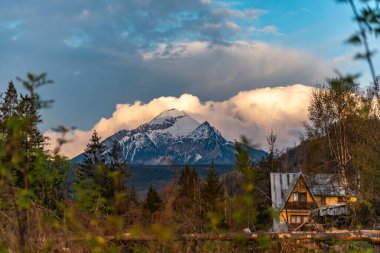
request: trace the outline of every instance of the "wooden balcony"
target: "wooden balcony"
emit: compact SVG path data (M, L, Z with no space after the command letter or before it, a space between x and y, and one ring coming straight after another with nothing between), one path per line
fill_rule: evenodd
M293 210L312 210L318 208L318 206L313 202L287 202L284 209Z

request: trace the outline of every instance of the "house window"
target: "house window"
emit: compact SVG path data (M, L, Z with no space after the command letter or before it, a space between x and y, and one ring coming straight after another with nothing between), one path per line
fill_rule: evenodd
M306 202L307 200L307 198L306 193L302 193L296 192L294 193L293 194L293 201L296 202Z
M300 224L305 222L306 220L307 222L308 216L304 215L291 215L290 223L293 224Z
M298 193L294 193L293 196L293 200L294 202L298 202L299 198L299 194Z
M338 199L338 203L340 203L345 202L345 198L341 196L339 196Z

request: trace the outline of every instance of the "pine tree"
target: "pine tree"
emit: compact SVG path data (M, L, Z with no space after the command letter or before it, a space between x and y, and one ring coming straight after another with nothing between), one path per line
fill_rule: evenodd
M14 82L9 82L7 91L6 91L0 104L0 130L1 134L6 132L6 127L8 119L15 116L17 107L18 105L18 98L17 91L13 83Z
M195 169L191 169L190 167L186 166L182 172L179 178L178 185L178 198L180 199L184 198L193 201L196 199L199 199L200 183L199 175Z
M10 124L12 123L16 123L16 118L18 103L18 98L17 91L13 83L14 82L9 82L7 90L1 97L2 99L0 103L0 143L2 151L1 156L1 163L8 168L7 169L11 174L15 174L16 169L16 162L12 162L14 156L18 153L17 156L19 157L23 157L23 153L20 147L23 139L20 135L18 130L21 129L20 124ZM22 159L17 159L17 165L20 165ZM6 148L4 147L9 147L12 146L12 149ZM21 178L20 174L18 178Z
M218 203L220 203L222 200L224 196L224 191L222 183L220 182L214 162L213 161L208 171L208 173L204 183L202 184L201 191L202 200L206 209L207 212L212 212L216 211Z
M22 122L24 128L26 141L25 142L25 147L26 151L31 158L35 157L38 152L42 152L44 147L46 144L46 139L43 135L38 128L38 124L42 124L42 118L39 112L41 109L48 108L53 101L51 100L47 101L41 100L40 96L35 90L45 85L53 82L47 79L47 74L43 73L39 75L35 75L28 72L26 80L19 78L16 79L22 83L24 87L30 94L20 96L19 102L16 108L16 113L19 118Z
M143 210L150 213L153 213L157 211L161 208L162 204L162 201L159 195L155 189L151 185L149 189L145 200L143 206Z
M31 95L17 95L17 91L13 83L11 81L0 105L0 131L8 141L12 140L14 142L17 140L19 150L23 152L18 157L20 165L9 168L10 172L13 176L13 181L16 186L28 188L32 185L30 181L34 178L33 174L38 162L38 156L42 154L46 142L45 138L38 128L38 124L42 122L41 117L38 111L39 107L38 106L39 103L38 98ZM16 155L11 153L4 156L2 160L6 163L6 159L10 159ZM30 87L34 85L34 83L30 83Z
M36 149L42 149L45 145L45 138L38 128L38 124L42 123L41 115L39 115L38 110L38 101L34 98L27 95L21 95L19 103L16 109L17 115L24 124L23 125L25 126L23 130L25 135L25 148L30 152L36 151Z
M109 207L109 202L114 194L112 178L110 175L109 170L106 166L105 161L105 147L101 142L101 138L98 134L95 129L85 149L83 161L79 165L77 170L76 185L76 191L77 201L83 209L93 212L103 212L107 213L113 210Z
M122 191L126 192L126 183L128 179L131 175L128 173L127 168L127 164L122 158L121 149L121 145L116 141L115 141L112 146L110 152L108 152L108 156L110 160L107 164L108 169L109 167L110 175L113 179L113 185L114 190L118 192Z
M123 170L126 168L127 164L126 162L121 159L122 158L121 149L121 145L116 141L115 141L112 146L110 151L109 154L108 153L110 159L109 166L112 172L113 171L119 170Z
M98 134L96 130L94 130L89 142L86 146L86 148L84 154L84 158L80 165L79 166L78 173L79 179L88 178L94 178L96 175L96 170L101 166L105 166L105 159L104 155L105 147L101 142L101 138Z
M123 213L127 210L129 201L128 199L126 183L130 175L127 170L127 162L123 161L121 152L122 150L120 145L116 140L112 146L110 152L108 152L109 161L106 165L105 171L108 173L104 177L105 185L104 189L105 195L109 197L108 200L110 204L114 206L114 212L119 214Z
M180 225L182 232L200 232L202 228L203 221L202 220L203 210L201 198L200 183L199 175L196 170L186 166L182 171L178 181L177 191L175 197L173 204L173 208L177 215L177 221Z

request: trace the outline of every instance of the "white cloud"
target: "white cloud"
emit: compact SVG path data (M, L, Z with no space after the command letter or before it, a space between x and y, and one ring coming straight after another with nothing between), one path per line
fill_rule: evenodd
M256 32L268 34L279 35L284 35L283 33L279 32L279 30L277 26L271 25L267 25L266 27L260 28L250 27L248 30L252 32Z
M161 94L171 94L181 87L181 92L173 94L191 93L205 100L211 99L218 100L223 100L243 90L249 90L260 87L273 86L279 86L297 83L315 84L322 81L332 73L332 68L329 64L315 56L306 53L302 51L261 42L255 42L239 41L227 46L219 45L212 45L206 42L186 42L164 43L154 50L140 52L148 68L154 72L150 76L156 80L156 76L163 78L170 77L169 82L176 82L167 90L167 84L162 82L159 89L167 91ZM147 80L145 83L151 82Z
M214 16L229 17L240 19L256 19L267 12L266 10L252 9L239 10L233 9L224 9L220 8L222 9L216 9L211 12Z
M241 27L238 25L232 22L226 22L225 25L228 29L234 32L237 32L241 30Z
M67 138L74 140L63 147L62 153L69 157L72 157L82 152L91 135L93 129L96 129L103 138L105 138L122 129L132 129L150 120L161 112L168 109L175 108L186 112L195 119L201 122L207 120L218 129L227 139L234 140L239 140L241 135L245 135L265 148L265 139L272 129L278 136L279 143L282 147L289 146L293 146L298 139L296 132L302 130L303 122L307 116L307 109L309 98L312 88L308 86L298 84L284 87L263 88L240 92L236 95L223 101L209 101L203 102L196 96L189 94L184 94L179 97L161 97L154 99L147 103L143 103L138 101L132 104L118 104L114 112L110 118L101 118L90 131L76 130ZM45 134L54 140L56 134L50 131Z

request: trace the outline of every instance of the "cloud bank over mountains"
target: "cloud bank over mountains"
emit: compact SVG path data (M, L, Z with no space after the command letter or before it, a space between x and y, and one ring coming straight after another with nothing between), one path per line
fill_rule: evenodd
M208 120L230 140L237 139L243 134L265 147L265 136L273 129L279 136L281 146L292 146L298 137L297 132L306 116L307 99L311 88L300 85L279 87L298 83L311 84L323 81L332 71L331 64L321 56L313 54L284 41L298 41L297 37L292 37L280 21L269 18L279 16L262 5L238 3L227 1L191 0L180 1L176 0L145 1L137 0L113 0L105 1L79 0L74 3L62 0L51 1L39 0L33 4L25 0L21 1L3 0L0 5L8 8L0 8L0 34L4 37L1 61L4 68L0 69L0 78L20 76L27 72L47 72L56 83L42 91L42 97L56 101L53 108L42 113L50 128L61 124L79 126L70 138L73 142L65 146L63 152L70 157L82 152L93 130L97 128L103 139L121 129L131 129L150 120L162 111L171 108L183 110L199 121ZM49 136L55 137L52 132L47 132Z
M326 62L302 51L261 42L237 41L227 46L221 45L214 45L204 42L178 42L169 44L163 43L155 50L141 52L144 60L144 65L149 67L150 76L146 76L146 83L152 83L151 78L157 78L159 90L167 90L166 94L170 94L174 91L180 91L193 94L204 100L225 100L241 91L270 86L271 87L287 85L298 83L314 84L322 82L332 71L332 67ZM161 80L167 81L167 83L161 82Z
M293 146L298 140L303 124L307 117L307 108L312 87L298 84L282 87L262 88L240 92L236 95L222 101L202 101L196 96L189 94L184 94L178 97L172 97L168 96L156 98L146 103L137 101L132 104L118 104L111 117L107 118L102 118L89 130L75 130L66 138L72 141L62 148L62 154L72 157L82 152L92 133L93 129L97 130L103 139L122 129L133 129L140 125L149 121L163 111L174 108L185 112L199 122L207 120L223 134L229 140L239 140L241 135L245 135L255 144L259 144L262 148L266 149L266 136L273 130L278 136L278 143L280 147ZM50 130L45 134L51 138L52 148L57 135Z
M23 76L28 72L47 72L50 79L55 81L54 85L41 89L41 96L56 101L53 108L43 112L44 130L62 124L88 129L102 116L110 116L116 103L132 103L137 100L147 103L156 97L167 96L178 97L185 93L194 95L202 101L225 101L241 91L269 86L273 87L298 83L309 84L320 82L332 72L329 60L306 47L297 47L296 41L303 42L295 33L298 29L290 29L284 24L294 20L294 16L278 8L278 2L261 1L249 3L245 1L177 0L109 0L105 1L79 0L73 2L62 0L38 0L34 2L5 0L0 2L0 34L3 39L0 75L0 81L3 85L16 76ZM283 8L295 9L284 3ZM279 13L285 14L279 20Z

